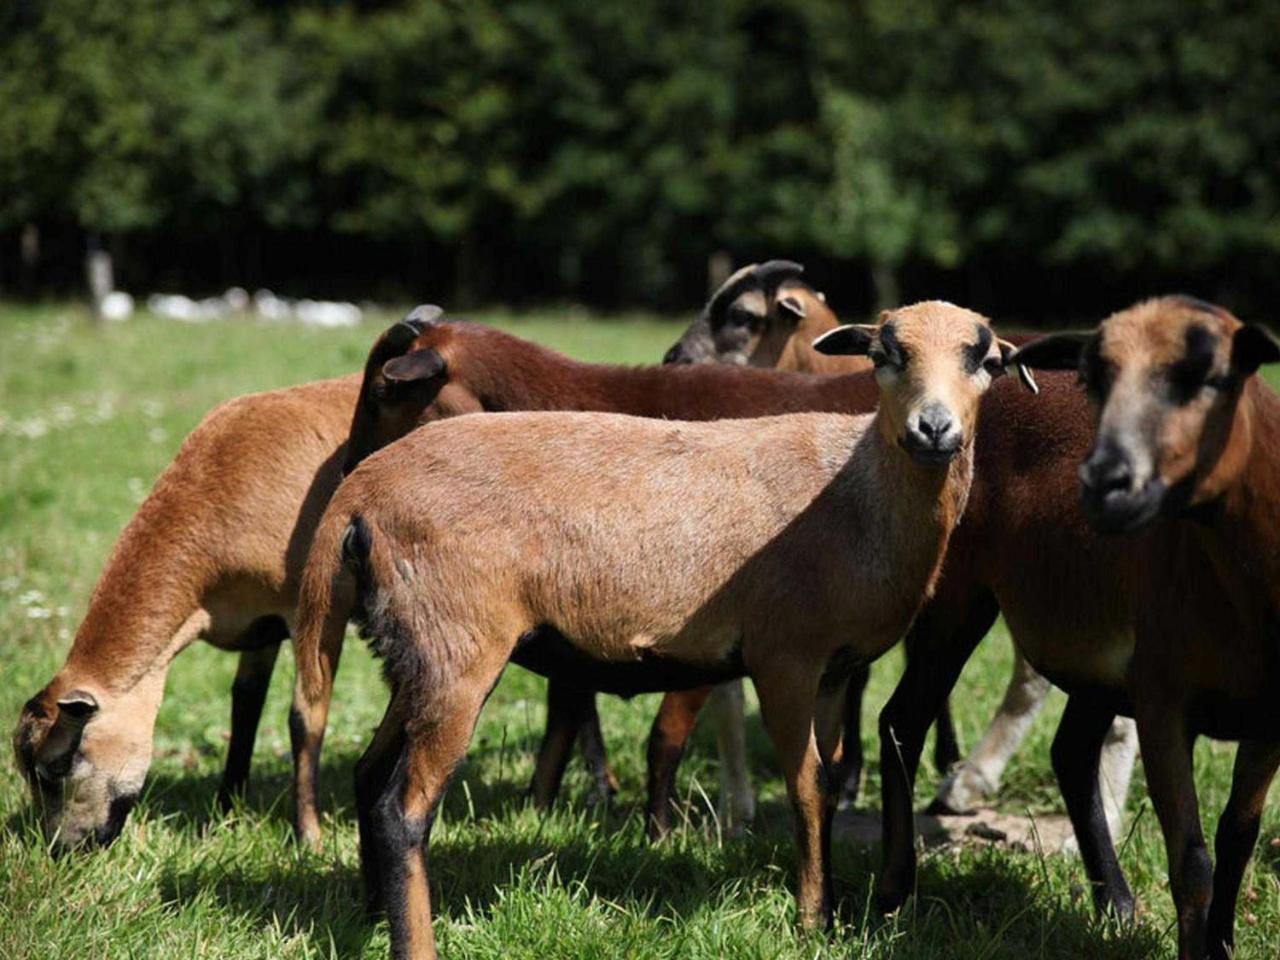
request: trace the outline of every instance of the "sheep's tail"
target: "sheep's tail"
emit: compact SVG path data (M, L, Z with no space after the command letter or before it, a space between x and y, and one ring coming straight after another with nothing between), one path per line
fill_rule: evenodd
M310 703L329 698L347 624L355 611L359 582L366 578L372 547L372 537L368 522L359 514L347 515L339 512L325 514L312 545L302 578L299 602L299 627L295 644L299 690Z

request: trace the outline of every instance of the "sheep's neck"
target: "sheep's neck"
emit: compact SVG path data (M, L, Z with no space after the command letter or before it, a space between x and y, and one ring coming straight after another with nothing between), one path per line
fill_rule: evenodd
M922 600L931 596L941 570L951 534L960 521L967 503L974 473L974 451L972 437L967 441L953 460L944 468L924 467L916 462L889 437L885 435L881 416L878 412L869 432L870 454L879 476L874 486L884 503L893 508L886 511L895 526L889 534L896 542L912 545L925 566Z
M1248 382L1236 408L1230 443L1241 464L1217 501L1199 513L1193 522L1203 545L1219 569L1219 581L1229 585L1239 584L1244 594L1253 598L1266 597L1271 611L1280 611L1280 438L1280 398L1255 380Z
M209 619L199 608L201 564L182 553L182 538L191 531L174 529L170 518L198 512L195 504L178 511L166 504L164 492L158 491L149 497L123 531L96 585L66 661L59 674L70 686L86 683L117 695L167 671L170 660L206 627Z

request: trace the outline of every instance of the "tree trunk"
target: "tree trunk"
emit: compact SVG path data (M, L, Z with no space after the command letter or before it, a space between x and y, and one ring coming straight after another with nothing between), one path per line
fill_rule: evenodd
M886 309L892 309L900 306L900 290L894 265L884 261L874 261L871 266L871 277L877 312Z
M102 301L114 288L112 258L110 253L103 249L96 234L89 234L86 255L86 277L89 291L91 318L95 325L100 325L103 321L101 306Z
M713 294L726 282L733 271L733 261L731 256L727 251L719 250L714 252L708 257L707 270L708 295Z
M33 222L28 222L23 226L20 236L20 256L22 267L22 287L26 296L31 297L35 295L38 285L38 272L40 257L40 231L38 225Z

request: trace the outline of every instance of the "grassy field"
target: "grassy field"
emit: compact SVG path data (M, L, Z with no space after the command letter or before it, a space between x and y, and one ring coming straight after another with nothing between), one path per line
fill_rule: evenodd
M1171 955L1173 939L1162 842L1138 773L1130 811L1136 825L1123 843L1122 860L1140 901L1139 924L1128 930L1094 919L1077 861L974 845L925 851L917 899L895 918L877 917L867 899L879 853L835 843L840 922L828 935L803 937L793 929L791 887L794 857L783 787L757 719L749 730L763 808L755 831L743 839L722 840L711 815L716 792L712 737L700 730L679 782L688 816L671 841L650 848L642 831L643 743L657 697L603 701L601 711L622 793L609 810L592 806L586 776L575 761L559 808L542 818L521 801L543 719L542 680L514 668L506 673L482 718L469 760L451 789L435 829L431 864L439 943L447 956L472 958L621 957L1129 958ZM352 642L344 659L326 751L326 844L322 854L301 856L289 842L286 711L293 664L282 656L259 735L254 782L241 808L227 818L215 812L214 797L225 749L235 658L198 643L176 659L170 674L147 791L117 843L106 852L51 861L27 812L26 788L10 765L0 781L0 958L386 956L386 926L368 926L362 916L350 771L386 700L375 666L361 644ZM390 316L349 331L315 331L242 322L190 327L144 317L96 332L76 308L0 308L0 718L7 725L59 667L110 544L185 436L207 410L224 397L357 370L373 337ZM550 315L480 317L582 358L637 363L659 358L681 323L638 317L606 320ZM1238 924L1240 957L1275 958L1280 937L1279 818L1271 812L1246 881ZM1059 696L1038 720L1026 747L1010 768L1001 805L1009 811L1043 813L1060 809L1047 749L1062 704ZM1008 677L1009 645L1002 628L978 652L953 700L963 744L974 743ZM1197 758L1207 828L1211 830L1227 795L1233 746L1201 742ZM901 660L895 651L878 666L867 706L868 802L879 802L874 717L892 685ZM937 782L926 764L918 792L923 803Z

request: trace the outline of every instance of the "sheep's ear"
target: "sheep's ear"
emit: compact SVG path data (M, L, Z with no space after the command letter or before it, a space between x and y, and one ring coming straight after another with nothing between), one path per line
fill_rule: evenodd
M58 723L70 723L82 726L100 709L98 703L93 695L81 690L74 690L58 700L59 716Z
M1031 372L1030 368L1020 363L1014 363L1020 380L1024 387L1032 393L1038 395L1039 388ZM996 343L1000 352L1002 362L1006 370L1010 365L1011 361L1018 348L1010 342L1001 338L997 338Z
M851 324L837 327L814 340L812 346L817 352L828 355L866 355L877 334L879 328L875 325Z
M803 319L806 314L805 308L803 303L799 298L792 295L781 295L775 301L778 311L783 314L791 317L797 321Z
M95 698L85 691L75 690L58 700L58 715L36 755L36 762L53 776L65 776L69 769L69 760L79 747L85 725L98 712L99 706Z
M443 375L447 368L445 360L435 349L424 348L387 361L382 368L383 375L388 381L403 383L429 380Z
M1044 370L1078 370L1081 355L1085 347L1096 334L1092 332L1068 332L1042 337L1014 350L1006 361L1030 368Z
M1246 376L1254 373L1261 365L1280 362L1280 344L1275 335L1262 326L1255 324L1247 324L1237 330L1233 336L1231 361L1234 369L1239 373Z

